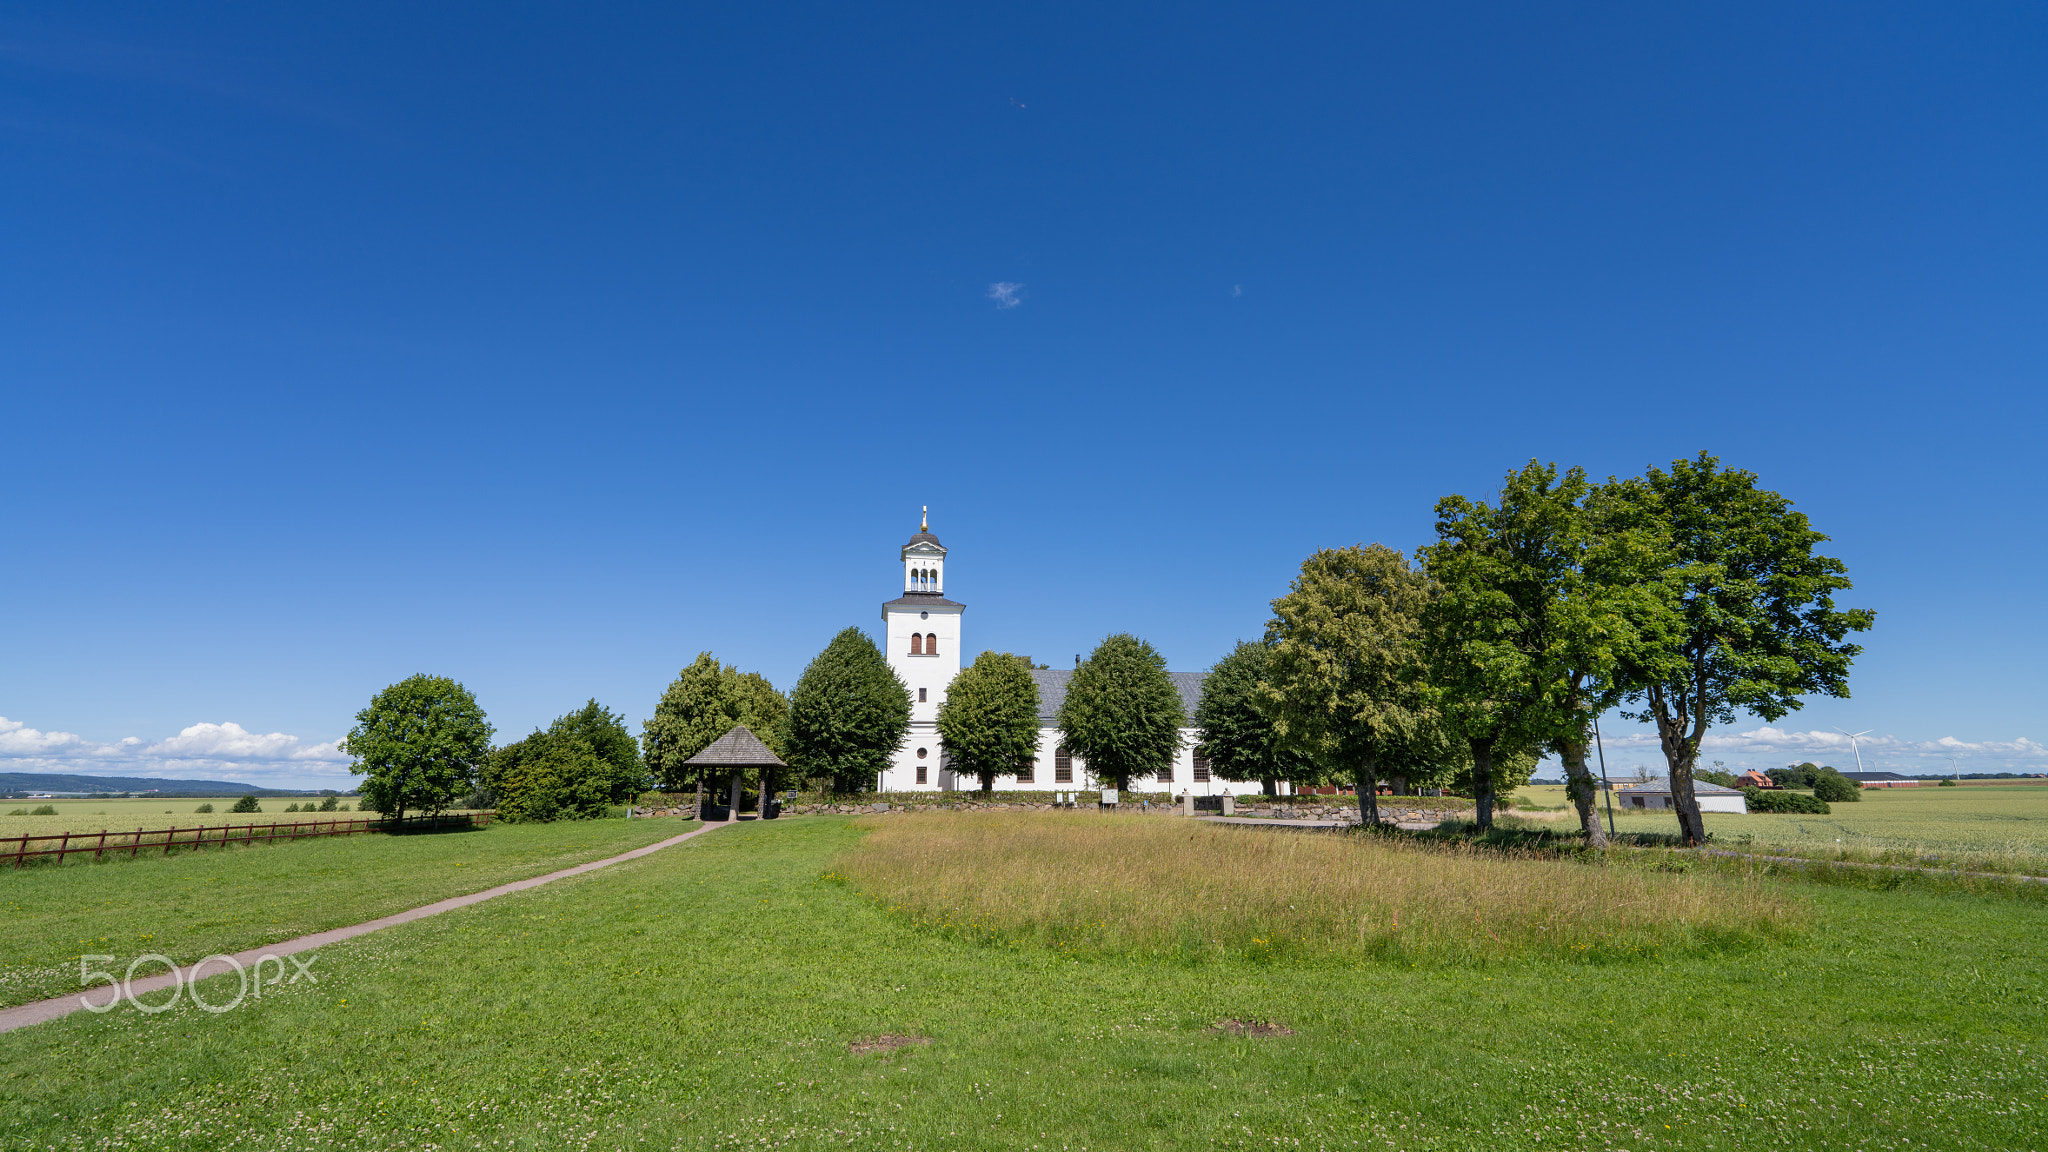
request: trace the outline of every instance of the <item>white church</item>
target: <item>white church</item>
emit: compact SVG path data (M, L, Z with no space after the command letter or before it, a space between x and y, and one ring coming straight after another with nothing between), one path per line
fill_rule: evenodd
M903 595L881 606L888 661L912 692L912 721L908 736L880 781L883 791L965 791L979 788L979 778L947 768L936 724L948 687L970 657L963 641L964 604L945 597L945 547L928 531L928 519L899 551L904 575ZM1082 792L1101 785L1088 775L1085 762L1061 746L1055 720L1073 670L1036 669L1031 672L1039 691L1038 757L1027 771L995 778L996 790ZM1241 785L1212 778L1207 760L1194 754L1199 735L1193 727L1183 727L1181 746L1170 768L1156 778L1132 778L1133 790L1205 796L1242 791ZM1187 717L1193 718L1207 673L1169 673L1181 696Z

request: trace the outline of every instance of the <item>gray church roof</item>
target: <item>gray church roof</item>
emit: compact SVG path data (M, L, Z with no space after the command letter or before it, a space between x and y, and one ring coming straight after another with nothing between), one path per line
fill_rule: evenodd
M951 608L964 609L964 604L950 600L937 593L923 592L908 592L898 599L883 604L885 610L893 608L927 609L934 608Z
M1052 722L1066 697L1068 684L1073 674L1072 669L1033 669L1031 674L1037 684L1040 698L1039 715L1042 722ZM1203 682L1208 673L1168 672L1170 677L1179 693L1190 725L1201 698Z
M725 767L786 766L746 726L736 726L724 735L715 740L703 750L685 762L689 765L705 765Z

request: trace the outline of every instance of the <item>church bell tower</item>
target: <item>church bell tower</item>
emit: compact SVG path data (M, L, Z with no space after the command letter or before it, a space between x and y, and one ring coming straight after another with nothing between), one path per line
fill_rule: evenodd
M963 604L947 599L944 593L946 549L929 530L928 508L917 532L899 550L904 582L902 596L883 604L884 635L889 663L911 692L911 729L883 781L886 790L952 788L952 773L943 766L935 719L948 687L961 668Z

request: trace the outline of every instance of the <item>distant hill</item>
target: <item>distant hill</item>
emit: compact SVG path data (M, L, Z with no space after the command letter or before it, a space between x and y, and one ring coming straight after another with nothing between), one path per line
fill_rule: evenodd
M86 775L0 772L0 791L8 792L45 791L98 793L158 791L165 794L187 796L238 796L250 793L281 795L314 795L318 793L287 789L265 788L240 782L91 776Z

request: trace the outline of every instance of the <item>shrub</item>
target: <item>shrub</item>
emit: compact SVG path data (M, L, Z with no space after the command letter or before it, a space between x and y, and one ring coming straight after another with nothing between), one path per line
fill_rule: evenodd
M1826 772L1818 776L1813 784L1814 796L1824 802L1849 802L1860 801L1860 792L1857 783L1835 772Z
M212 814L215 810L213 804L209 802L200 805L194 809L196 814Z
M58 810L52 805L46 804L36 808L29 814L39 816L53 816L58 814Z
M245 795L235 802L229 811L235 813L260 813L262 810L257 799L254 795Z
M9 812L8 815L13 816L24 816L28 815L28 810L25 808L17 808Z
M1742 789L1750 811L1757 812L1828 814L1830 810L1828 804L1816 796L1805 793L1781 790L1765 790L1754 787Z
M480 785L472 790L469 795L459 802L458 807L474 811L482 811L496 808L498 804L498 797L496 792L488 786Z
M1956 781L1952 779L1943 779L1938 782L1937 787L1954 787L1958 786Z
M338 801L335 795L328 795L322 801L317 810L323 812L333 812L338 810Z
M288 805L284 811L288 813L295 813L300 811L300 805L295 802Z

